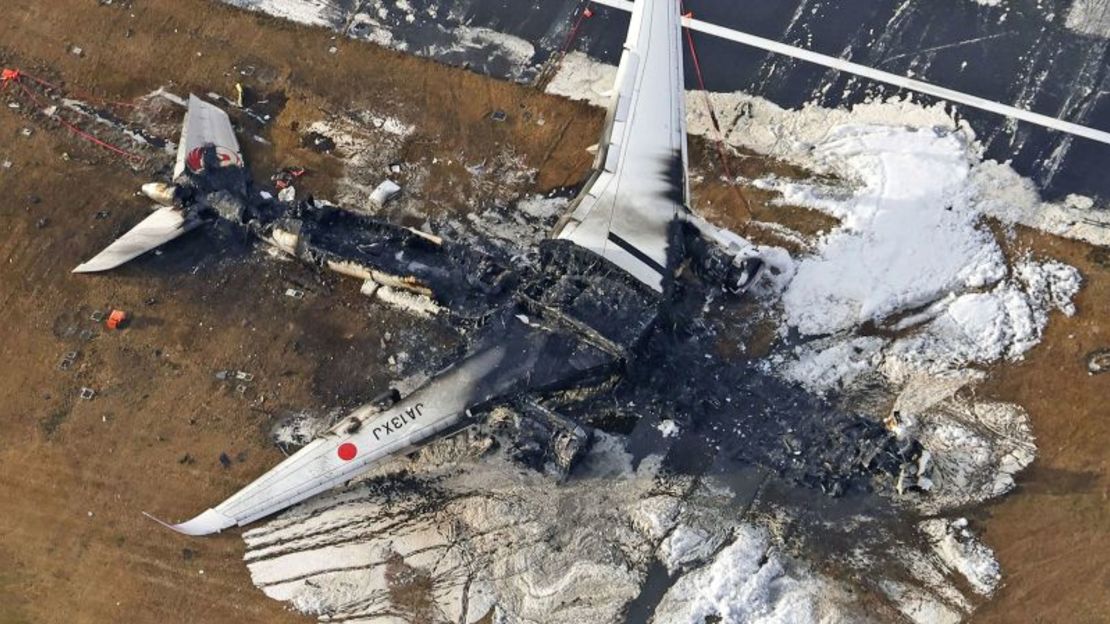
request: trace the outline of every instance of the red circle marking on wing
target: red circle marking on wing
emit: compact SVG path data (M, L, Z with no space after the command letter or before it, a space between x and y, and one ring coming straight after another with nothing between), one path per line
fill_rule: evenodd
M356 445L349 442L341 444L338 448L338 454L339 458L345 461L349 461L355 458L358 452Z

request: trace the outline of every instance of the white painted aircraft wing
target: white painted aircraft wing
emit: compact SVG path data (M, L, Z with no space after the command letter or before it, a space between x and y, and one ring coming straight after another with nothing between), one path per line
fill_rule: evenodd
M207 145L216 146L220 159L226 163L241 166L243 162L240 147L235 135L230 119L225 111L191 94L189 100L178 149L176 162L173 174L175 180L185 172L187 165L197 169L199 158L198 149ZM190 163L190 157L198 160Z
M596 252L656 290L662 290L664 278L671 264L668 254L673 221L687 211L687 168L682 40L679 0L639 0L634 6L625 47L618 69L614 98L610 105L594 171L556 235Z
M282 510L301 501L345 483L383 461L456 424L466 412L473 397L475 380L497 366L504 358L505 348L499 345L476 355L465 363L436 377L433 382L379 414L374 407L363 407L346 417L328 433L318 438L217 506L184 523L166 526L187 535L207 535L238 525L244 525Z
M115 268L190 231L199 225L199 221L187 220L179 209L172 207L161 207L153 212L141 222L113 242L93 258L73 269L73 273L87 273L105 271Z

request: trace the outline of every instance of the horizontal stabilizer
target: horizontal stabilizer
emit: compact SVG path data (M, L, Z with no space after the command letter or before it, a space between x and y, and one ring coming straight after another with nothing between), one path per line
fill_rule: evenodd
M109 270L117 267L180 236L196 227L201 222L186 218L180 209L172 207L161 207L146 218L91 259L75 268L73 273L89 273Z

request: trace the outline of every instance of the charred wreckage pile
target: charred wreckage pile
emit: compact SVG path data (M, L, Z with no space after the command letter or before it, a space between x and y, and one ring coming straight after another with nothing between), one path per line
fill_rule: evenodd
M365 280L363 290L393 303L406 296L413 309L445 313L452 323L468 329L466 353L435 377L446 378L445 391L465 393L466 417L454 426L477 426L497 440L509 458L563 478L589 447L594 428L626 434L642 415L652 413L681 423L685 435L699 436L704 447L830 495L873 489L928 489L929 455L915 439L899 436L870 417L843 413L825 401L762 371L752 359L709 357L730 329L728 319L715 315L707 304L733 279L731 257L709 244L687 222L676 222L670 244L683 246L686 264L671 269L677 275L660 294L592 252L566 240L545 240L531 262L522 262L490 243L479 249L305 198L292 204L254 193L244 167L222 166L215 147L203 149L204 166L186 173L172 190L173 202L192 221L230 223L312 266ZM663 465L684 472L693 461L675 451ZM367 416L353 415L348 428L361 427ZM401 398L395 391L380 410Z

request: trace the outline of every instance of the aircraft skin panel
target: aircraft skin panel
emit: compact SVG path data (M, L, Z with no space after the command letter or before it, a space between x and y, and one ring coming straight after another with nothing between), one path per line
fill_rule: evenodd
M635 5L624 50L618 70L615 96L609 107L605 133L600 143L594 174L587 183L568 218L556 234L605 257L650 287L661 291L669 265L671 223L687 213L686 142L681 24L678 0L642 0Z
M89 273L109 270L117 267L145 253L190 231L200 224L196 221L187 219L179 209L172 207L161 207L153 212L146 218L91 259L72 270L76 273Z
M507 349L500 344L479 352L459 365L448 370L408 397L380 413L372 406L360 408L344 419L329 432L318 438L217 506L184 523L166 526L189 535L205 535L238 525L245 525L347 482L374 466L458 423L476 399L475 389L488 374L502 364Z
M241 166L243 162L241 151L229 117L225 111L191 94L189 100L173 175L175 180L184 173L189 164L190 157L197 149L210 144L216 146L221 159L227 163Z

